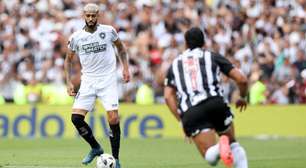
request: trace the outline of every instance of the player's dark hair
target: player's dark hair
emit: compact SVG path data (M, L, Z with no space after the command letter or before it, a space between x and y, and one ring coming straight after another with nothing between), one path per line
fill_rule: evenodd
M192 27L194 28L191 28L187 31L186 32L184 36L185 38L186 44L188 48L193 49L199 47L201 47L205 44L204 35L201 29L197 27Z

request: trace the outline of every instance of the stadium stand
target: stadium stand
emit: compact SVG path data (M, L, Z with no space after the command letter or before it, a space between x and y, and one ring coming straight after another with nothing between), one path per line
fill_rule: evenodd
M155 102L163 104L162 91L164 75L171 61L184 49L183 36L184 31L192 26L198 26L205 30L206 42L206 48L220 53L228 58L248 76L251 88L250 97L252 104L268 104L272 103L281 104L306 103L306 2L302 0L219 0L191 0L187 1L171 0L138 0L134 1L102 0L96 2L102 10L100 23L111 24L116 28L129 51L132 77L132 81L127 85L120 84L121 100L127 102L135 102L137 90L149 82L148 86L152 88ZM1 0L0 5L0 103L14 103L19 104L43 102L49 104L65 104L73 101L66 94L63 67L67 43L67 39L72 32L84 26L81 10L83 6L89 0ZM234 102L238 94L236 89L231 81L223 76L223 86L224 92L229 102ZM80 74L74 71L74 82L78 82ZM75 60L74 69L81 69L76 60ZM118 80L120 80L120 69L118 66Z

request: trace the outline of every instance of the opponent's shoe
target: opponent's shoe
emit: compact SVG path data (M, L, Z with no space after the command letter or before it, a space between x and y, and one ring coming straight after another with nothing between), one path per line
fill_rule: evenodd
M91 151L86 155L82 161L82 164L86 165L92 162L92 161L95 157L100 155L104 153L103 149L102 148L98 148L94 149L95 148L91 149Z
M116 168L121 168L121 167L120 163L118 159L116 159Z
M223 135L222 135L219 140L220 153L220 157L223 162L225 166L229 167L229 168L233 166L233 161L234 161L230 146L229 142L229 138L227 136Z

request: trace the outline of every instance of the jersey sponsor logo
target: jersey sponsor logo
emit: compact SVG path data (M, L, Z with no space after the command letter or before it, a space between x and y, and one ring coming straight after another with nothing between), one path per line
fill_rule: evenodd
M104 44L99 45L99 43L97 42L93 43L91 43L83 45L82 44L82 49L84 50L86 54L91 53L95 53L102 52L106 50L106 46L108 45Z

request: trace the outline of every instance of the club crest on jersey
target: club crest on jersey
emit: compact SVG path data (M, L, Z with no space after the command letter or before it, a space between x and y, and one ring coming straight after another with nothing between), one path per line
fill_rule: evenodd
M102 31L99 35L101 39L104 39L105 37L105 33L103 32Z

